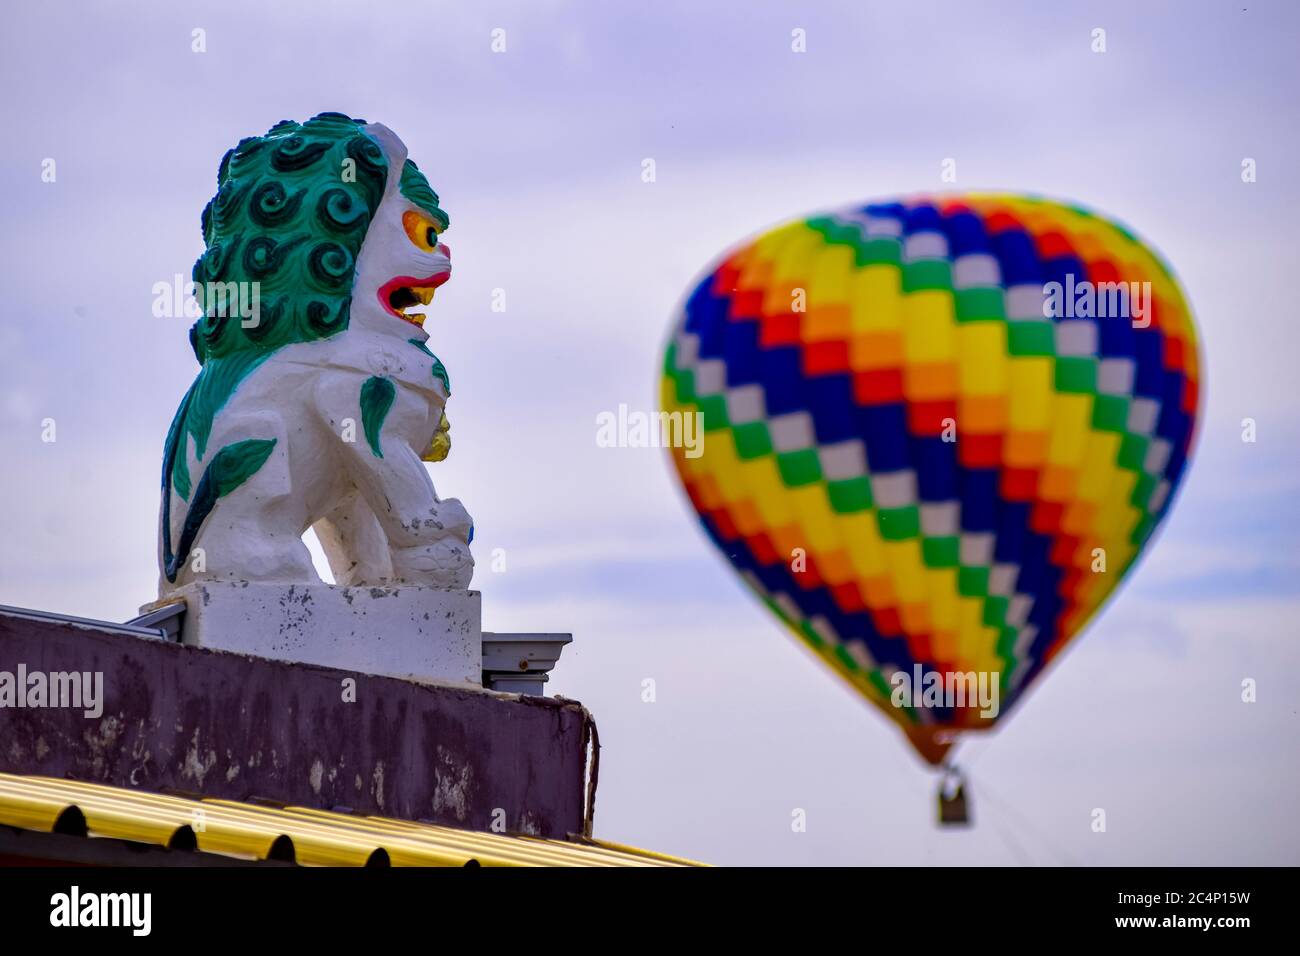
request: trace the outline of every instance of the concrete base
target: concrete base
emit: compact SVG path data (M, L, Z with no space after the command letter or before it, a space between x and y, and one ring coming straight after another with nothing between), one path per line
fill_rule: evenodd
M301 662L356 672L427 682L479 687L482 679L481 592L409 586L386 588L266 584L243 582L195 582L180 589L167 600L184 599L186 607L181 634L182 644L277 660Z

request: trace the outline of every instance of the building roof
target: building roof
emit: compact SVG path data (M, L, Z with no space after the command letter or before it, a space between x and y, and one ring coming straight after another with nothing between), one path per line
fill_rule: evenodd
M504 829L567 842L571 834L592 834L599 751L595 720L578 701L414 681L206 649L121 632L123 627L0 609L0 679L24 685L22 674L64 675L65 706L0 706L0 772L65 780L88 780L125 789L347 812L484 832ZM26 831L7 831L0 837L51 846L59 840ZM65 691L97 687L93 714ZM78 852L101 854L118 841L84 841ZM523 648L515 663L531 656Z
M176 850L190 850L248 861L279 861L318 866L699 866L688 860L591 839L562 840L464 830L433 824L291 806L273 807L215 798L191 798L54 778L0 773L0 825L44 833L78 834Z

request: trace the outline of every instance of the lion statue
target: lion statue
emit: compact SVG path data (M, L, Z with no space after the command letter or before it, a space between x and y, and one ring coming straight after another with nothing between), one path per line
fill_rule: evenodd
M284 120L262 136L245 138L220 161L217 192L201 216L205 250L191 273L202 316L189 333L201 369L175 415L164 445L159 553L161 598L193 581L320 582L301 536L314 527L339 585L468 587L473 571L471 518L457 499L439 499L423 461L441 460L450 446L444 406L451 391L446 370L427 345L422 313L416 312L450 276L450 249L439 239L450 223L436 195L398 137L384 126L325 112L301 124Z

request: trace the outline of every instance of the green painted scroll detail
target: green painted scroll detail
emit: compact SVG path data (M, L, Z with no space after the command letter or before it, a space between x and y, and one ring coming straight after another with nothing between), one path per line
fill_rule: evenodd
M401 172L399 185L401 194L408 200L434 218L444 230L449 227L449 218L439 205L439 198L415 163L408 159L404 164Z
M450 396L451 391L448 373L440 360L435 357L432 373L434 377L440 380L448 396Z
M176 553L172 553L170 545L170 495L164 491L163 523L165 569L168 580L174 582L180 568L188 558L192 546L204 521L220 498L230 494L261 468L275 447L277 439L248 439L224 446L215 456L204 472L194 492L194 499L186 516Z
M417 338L407 340L413 345L433 360L432 375L441 382L447 395L451 395L449 376L441 360L429 350L426 344Z
M201 371L179 409L168 438L164 454L164 468L171 483L182 499L188 500L191 488L187 452L189 435L194 437L195 457L201 461L205 455L207 443L215 416L244 378L270 356L270 352L245 352L218 359L210 359Z
M364 433L374 455L379 458L384 458L381 446L381 431L386 417L394 402L396 395L396 388L390 379L379 377L370 377L362 386L360 393L360 401Z

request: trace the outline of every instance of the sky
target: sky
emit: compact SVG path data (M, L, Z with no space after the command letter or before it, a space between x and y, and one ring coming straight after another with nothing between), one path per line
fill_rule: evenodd
M400 135L450 212L455 271L425 325L453 380L451 457L431 471L440 494L459 496L474 517L485 629L574 633L548 688L592 709L603 741L596 835L721 864L1300 864L1300 703L1287 681L1300 669L1300 484L1294 283L1299 7L1290 3L854 3L741 0L704 3L285 2L65 3L9 9L0 39L0 96L8 129L0 167L0 603L122 621L155 596L159 457L167 425L197 368L187 341L188 320L153 317L153 284L187 274L202 245L198 224L224 150L280 120L334 110L386 124ZM1128 222L1165 254L1184 286L1202 334L1205 391L1197 453L1169 519L1132 578L1003 725L956 751L971 780L976 826L958 832L934 826L935 779L889 722L827 672L752 597L702 534L662 449L598 447L596 417L620 406L653 411L667 331L691 281L723 251L775 222L852 202L947 188L1069 196ZM956 160L957 183L940 183L943 160ZM1241 701L1242 680L1256 680L1257 702ZM1093 809L1106 809L1107 832L1092 831ZM1242 419L1255 420L1256 442L1242 441ZM1242 182L1243 159L1255 159L1256 181ZM793 30L804 30L806 53L791 50ZM655 182L642 181L643 160L655 160Z

